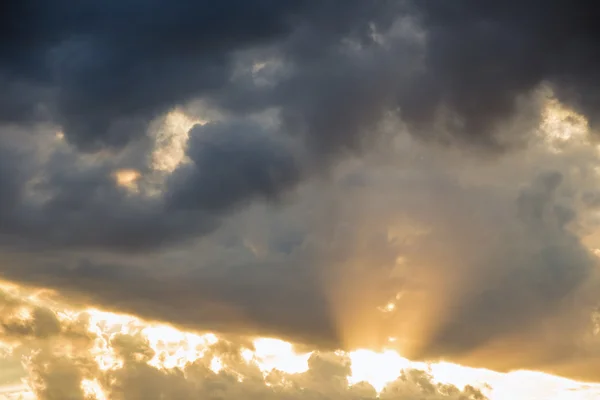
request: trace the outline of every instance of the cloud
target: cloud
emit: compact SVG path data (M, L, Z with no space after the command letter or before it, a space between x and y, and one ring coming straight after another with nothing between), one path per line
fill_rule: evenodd
M22 356L27 386L39 400L60 398L98 400L101 393L110 398L125 399L145 398L150 399L168 398L187 399L216 396L227 399L236 398L243 394L252 398L275 398L300 399L318 396L334 396L338 398L361 399L378 398L374 388L365 382L351 386L347 379L351 375L350 362L347 356L331 353L315 353L309 358L307 371L298 373L289 373L279 370L261 370L257 360L245 358L243 352L254 345L244 339L220 338L202 348L196 357L178 366L165 366L157 353L162 350L149 340L147 326L121 320L121 324L130 325L127 329L115 332L119 326L106 321L90 321L93 316L85 312L64 309L43 295L33 302L26 291L14 290L3 292L1 318L5 321L19 319L21 324L35 327L52 326L52 330L39 335L27 330L14 330L3 324L1 343L10 345L12 354ZM382 393L382 397L393 399L407 399L418 394L433 399L486 399L481 392L468 386L463 391L452 385L433 382L433 377L422 371L408 369ZM166 336L158 339L175 346L177 354L186 343L169 342L170 338ZM113 362L106 368L99 360L108 357ZM221 370L215 370L214 359L220 360ZM23 315L24 308L32 309L32 315Z
M7 43L0 50L4 55L0 71L6 82L4 126L24 129L49 125L59 129L73 148L70 153L58 152L50 165L39 166L45 177L33 176L28 165L19 167L26 175L1 191L13 194L11 215L4 223L16 237L27 243L37 241L71 245L141 249L179 242L214 230L219 216L261 197L279 198L302 181L336 162L339 155L364 151L380 139L388 119L399 117L415 136L496 149L529 140L540 110L539 89L549 85L560 99L594 119L585 100L563 95L571 88L591 87L574 81L582 75L574 63L560 62L560 52L576 40L584 47L593 41L593 32L569 19L558 34L557 49L545 57L533 57L547 47L545 32L554 15L569 17L578 13L583 3L558 3L537 24L509 26L510 16L519 11L509 6L483 10L460 1L449 9L433 3L343 2L320 5L301 1L283 4L266 1L249 6L235 0L216 7L156 1L144 8L136 4L68 7L60 2L49 8L38 5L9 7L4 15ZM233 158L206 168L254 171L255 175L222 176L224 190L213 190L211 203L222 205L214 214L215 206L199 200L197 191L180 188L155 197L132 196L115 187L108 177L125 151L137 169L146 171L152 124L167 113L198 100L214 107L222 117L207 127L193 130L236 129L240 138L212 147L194 145L195 163L216 159L217 149ZM48 201L32 205L22 187L36 178ZM79 152L101 154L104 162L83 166L78 162ZM177 197L176 204L194 204L193 213L179 212L163 201ZM248 120L265 113L272 113L274 129ZM290 136L292 144L284 145L260 131ZM530 69L520 68L522 54L531 57ZM26 32L13 23L15 19L36 28ZM171 182L193 170L182 166ZM235 164L234 160L252 161L253 166ZM236 146L243 135L249 147ZM494 71L503 71L503 79L496 79ZM255 15L251 22L239 15ZM268 151L288 153L279 155L260 153ZM206 170L197 179L209 179ZM86 227L97 226L95 235ZM463 37L478 37L470 42Z
M535 2L484 7L477 2L309 2L231 1L218 5L158 1L104 5L55 3L52 7L27 2L7 8L0 19L5 39L0 44L0 128L0 255L2 277L31 285L56 289L73 301L124 311L199 330L212 329L228 333L276 335L323 348L394 345L416 357L453 359L505 369L524 367L558 369L569 363L569 374L586 374L582 365L598 365L598 346L589 317L598 303L597 259L591 250L598 248L596 208L598 155L586 131L595 129L596 30L584 1L552 3L539 16ZM156 136L157 125L174 113L186 113L185 122L170 134L183 143L168 171L156 168L153 157L170 151ZM6 325L8 331L34 337L57 334L50 315L40 311L31 323ZM128 170L128 181L116 179Z
M366 7L359 2L343 3L347 10L339 12L337 3L322 6L303 1L282 3L266 0L249 5L244 2L233 0L216 6L203 2L193 6L180 2L154 1L151 5L132 2L121 5L108 4L101 7L84 3L75 8L64 2L55 3L51 7L32 3L8 7L3 13L4 41L0 50L4 60L0 68L2 79L7 89L3 97L3 121L9 123L29 123L46 120L62 126L67 138L81 149L92 151L102 146L119 147L136 137L142 136L153 118L191 100L225 89L232 74L232 56L235 52L276 42L288 36L298 25L319 26L334 41L367 20L380 6ZM17 21L33 28L25 31L13 21Z
M256 202L221 218L222 225L200 239L146 254L81 250L46 250L32 254L3 251L3 277L37 286L57 288L69 300L166 321L194 330L213 330L230 334L275 335L321 349L393 346L409 357L429 359L444 358L499 369L528 368L550 370L572 363L568 375L595 379L592 369L581 366L597 363L597 340L592 335L591 315L597 303L597 259L590 250L599 245L592 235L596 223L586 195L595 187L598 155L584 138L571 138L558 151L543 136L527 150L505 155L494 162L447 149L427 146L404 135L370 154L338 165L327 180L311 179L295 190L293 199L282 203ZM191 162L184 165L182 180L195 179L204 169ZM187 190L198 189L197 200L204 201L202 185L180 186ZM193 133L211 140L210 125ZM230 130L214 133L227 143Z
M208 213L219 213L232 208L240 201L248 201L258 197L267 199L276 197L288 186L294 186L300 179L301 173L293 149L285 143L263 133L259 125L241 121L242 122L212 123L198 125L191 129L187 151L187 155L191 161L190 165L179 169L169 180L167 207L172 210L189 209L201 209Z
M574 216L574 211L556 203L555 197L562 178L561 174L555 172L538 176L529 188L524 188L517 200L518 225L507 232L502 232L503 226L495 226L498 236L497 242L483 254L483 259L474 259L472 265L466 265L473 274L469 279L466 297L455 304L447 319L428 345L439 351L438 345L446 348L441 353L461 352L481 345L481 340L492 341L497 337L516 331L527 331L527 326L557 312L560 307L590 276L595 270L597 263L592 254L564 227ZM471 256L477 257L477 249L472 249Z
M263 1L250 5L233 0L216 7L203 2L193 6L177 2L156 1L143 7L133 1L119 6L67 5L60 1L51 7L36 5L9 6L3 17L6 40L2 47L3 61L1 68L5 90L2 120L8 123L52 122L62 127L69 141L89 151L105 146L118 147L143 134L154 117L197 98L227 99L219 103L231 110L277 106L286 117L290 129L305 131L311 142L328 152L356 142L356 136L347 131L362 131L384 113L397 111L416 133L443 139L449 135L462 142L501 147L507 145L500 128L522 108L520 103L543 84L549 84L560 99L595 121L594 71L598 61L593 50L597 35L588 1L559 1L539 12L536 1L488 7L466 0L449 5L432 2L336 2L320 5L305 1L279 2ZM265 77L270 86L244 80L242 94L236 87L236 59L241 51L255 54L250 69L266 60L255 59L267 55L286 62L283 73ZM413 29L398 29L399 21L409 21ZM14 20L34 28L25 33Z
M446 4L433 1L411 2L427 35L427 45L424 66L408 90L400 93L401 112L404 118L416 127L431 130L441 114L447 116L444 126L454 135L461 137L467 142L502 145L505 133L499 128L519 110L522 98L528 96L543 84L550 85L560 100L587 116L594 128L596 121L593 66L599 62L593 49L599 34L592 22L590 3L586 1L569 2L560 0L541 10L535 1L522 3L506 2L501 5L491 7L469 0Z
M233 1L214 7L204 3L193 6L156 1L149 5L137 4L95 6L90 4L83 4L75 8L62 1L49 6L30 3L10 7L2 14L6 38L0 51L3 55L2 74L11 91L5 94L4 120L8 122L31 122L32 117L45 118L63 126L67 138L82 148L90 150L102 145L119 146L136 136L142 135L154 116L206 91L217 89L227 81L230 71L229 52L275 38L289 31L289 18L298 11L305 9L307 5L296 1L285 5L268 1L249 6L243 2ZM15 21L31 26L31 30L24 31Z

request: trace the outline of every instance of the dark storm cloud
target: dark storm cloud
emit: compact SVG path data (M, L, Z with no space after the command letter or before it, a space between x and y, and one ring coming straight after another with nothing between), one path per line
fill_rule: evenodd
M400 93L401 113L412 125L429 129L441 107L447 107L454 118L453 125L448 126L453 132L469 141L493 143L494 137L488 135L496 125L508 118L517 110L518 98L529 94L541 84L549 84L561 100L588 116L594 127L598 116L598 98L600 53L597 46L600 30L597 25L598 9L592 1L509 1L497 2L464 0L443 2L425 0L412 2L428 36L425 67L413 82L413 90Z
M129 1L124 3L111 1L100 4L87 1L75 5L62 1L47 3L28 1L7 6L2 16L2 31L0 75L8 91L4 92L2 113L4 122L24 122L42 111L54 122L63 126L66 136L83 149L94 149L101 145L121 146L133 137L144 134L150 120L157 115L202 93L223 86L230 74L229 52L284 35L289 29L292 15L307 8L307 3L302 1L279 2L266 0L257 2L228 1L217 4L157 1L147 2Z
M270 106L281 107L290 131L303 130L326 154L353 142L377 121L383 112L399 112L416 134L432 135L441 130L463 142L499 146L507 144L497 137L498 129L519 110L519 99L526 98L544 82L552 86L560 98L588 115L594 124L597 105L598 67L600 56L595 45L599 36L593 3L586 1L536 1L492 3L464 0L453 2L422 1L414 2L342 2L270 1L246 2L233 0L216 4L155 1L145 3L133 1L77 4L24 2L4 7L0 71L4 88L1 103L4 122L30 122L46 118L62 126L69 140L88 151L105 145L122 146L133 137L143 135L152 118L197 97L228 98L237 91L231 85L235 51L270 47L275 55L291 64L286 76L271 89L246 87L251 93L236 99L247 103L236 107L255 108L264 101ZM393 20L409 16L426 35L420 68L407 67L420 55L406 53L406 47L383 46L375 35L386 36ZM358 46L353 57L340 45L348 40Z
M365 12L369 15L380 6L365 7L357 2L332 2L324 5L300 0L282 2L269 0L248 2L235 0L215 3L156 0L149 2L130 1L122 2L111 1L98 4L88 1L75 5L61 1L46 3L28 1L4 7L2 18L2 41L0 45L0 78L3 88L1 117L4 123L24 123L46 118L62 126L68 139L82 149L92 150L102 146L122 146L132 138L144 134L150 120L176 106L225 87L232 73L231 53L253 46L271 43L288 35L297 24L313 21L318 25L327 26L328 34L338 39L360 22L369 21L367 16L358 16L357 12Z
M170 179L168 192L167 207L173 210L190 209L201 209L210 212L231 209L237 202L261 197L267 199L276 197L287 188L300 181L300 168L297 164L297 158L292 149L282 141L268 136L260 125L247 121L232 121L223 123L211 123L196 126L190 130L187 153L191 163L178 169Z
M309 164L313 171L338 159L333 156L362 149L371 142L387 116L399 115L416 135L498 148L514 142L499 131L520 108L519 103L543 83L551 85L562 99L591 115L594 84L591 66L582 71L583 63L593 65L595 29L589 22L577 23L574 18L583 13L586 2L555 2L538 15L534 0L518 6L510 3L488 7L469 2L324 2L229 1L218 5L160 1L115 3L45 4L30 2L5 7L1 48L2 122L28 124L44 121L61 126L69 142L86 151L123 147L135 138L143 138L151 120L198 97L216 106L228 118L234 113L242 121L250 114L275 109L280 120L278 133L300 138L307 150L301 160L287 161L286 148L260 133L264 128L225 121L217 124L238 130L239 139L222 140L215 147L190 143L189 155L196 167L182 167L174 175L164 198L150 200L130 195L111 186L109 165L72 172L73 159L56 160L55 176L46 184L52 199L39 208L19 197L25 178L5 189L21 205L7 227L49 241L107 245L128 242L123 237L137 237L136 248L170 242L211 230L217 216L256 198L275 198L301 180L300 163ZM87 226L101 220L97 233L87 233ZM268 59L280 60L281 68L273 70ZM265 71L249 72L267 59ZM190 215L176 207L198 210ZM561 20L560 29L550 28Z
M5 126L31 127L37 124L50 123L60 127L69 143L75 145L75 152L57 151L35 173L25 161L24 166L6 165L7 176L25 170L24 176L9 176L0 190L11 203L2 209L7 215L1 229L14 236L16 241L90 246L95 247L146 248L189 238L213 230L217 217L256 198L277 199L282 192L298 183L303 175L296 154L282 141L261 133L265 129L255 124L226 121L193 130L188 152L192 166L182 166L169 178L165 194L156 198L133 195L116 186L110 174L120 166L106 157L93 165L78 162L77 151L98 152L109 147L114 155L126 148L138 146L146 151L146 155L135 154L137 167L149 157L150 148L143 141L151 121L176 107L198 98L228 98L237 54L243 50L275 47L277 53L285 57L286 50L280 47L287 37L299 36L290 52L294 59L323 56L346 36L364 37L372 20L379 19L388 3L341 2L330 2L322 5L312 2L228 2L215 4L154 1L150 3L81 3L75 6L61 2L50 4L27 2L6 7L2 17L3 37L0 47L0 80L4 87L0 120ZM316 105L317 118L324 121L312 136L325 138L340 113L357 113L358 117L350 121L360 121L360 104L353 102L351 108L343 108L322 119L324 105ZM328 75L317 79L303 97L301 107L308 106L320 83L328 79ZM37 196L34 200L25 187L34 187ZM277 96L269 92L269 107ZM217 131L236 131L220 137ZM351 75L358 80L360 69ZM349 122L340 128L352 128Z
M527 126L509 133L505 129L513 119L524 112L535 122L540 110L531 99L542 86L550 87L562 101L589 117L592 127L595 123L600 79L597 73L600 57L596 44L600 35L595 23L597 11L589 1L554 1L549 4L534 0L522 2L506 1L501 4L474 1L438 2L434 0L397 3L397 7L373 19L370 31L362 32L358 29L341 36L333 36L317 24L302 26L280 42L273 52L290 64L283 71L273 72L271 86L243 84L243 88L231 88L219 96L228 99L224 104L239 109L254 109L266 106L280 107L286 128L290 132L302 132L315 151L327 156L352 148L362 141L372 141L374 129L385 113L398 113L415 136L446 142L497 150L528 141ZM397 29L402 19L405 26L404 32ZM395 15L396 25L389 23L390 15Z

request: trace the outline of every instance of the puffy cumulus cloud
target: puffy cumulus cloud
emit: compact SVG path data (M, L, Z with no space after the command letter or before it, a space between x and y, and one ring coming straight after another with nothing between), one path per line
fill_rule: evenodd
M3 292L2 320L19 322L5 323L0 343L8 347L10 356L21 356L24 371L22 393L23 398L100 400L105 399L174 399L213 398L232 399L247 395L251 398L296 399L320 397L350 399L376 399L379 393L367 381L352 385L348 381L352 373L350 357L341 353L313 353L306 356L307 364L298 371L292 372L283 364L270 367L262 363L269 358L282 356L275 350L272 355L263 354L251 339L205 335L203 342L200 336L177 331L172 328L148 324L135 318L93 311L81 311L65 309L63 304L52 302L52 297L31 295L30 291L12 287ZM471 386L460 389L450 384L436 382L428 372L408 368L403 371L398 369L387 387L380 389L382 398L397 399L408 399L419 396L431 399L486 399L480 391ZM262 339L267 346L279 341ZM29 329L14 329L15 325L32 327Z

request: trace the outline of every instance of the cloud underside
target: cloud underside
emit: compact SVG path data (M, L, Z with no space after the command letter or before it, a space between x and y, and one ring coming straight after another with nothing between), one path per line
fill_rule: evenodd
M54 289L75 304L90 304L198 330L277 336L327 349L394 346L407 356L423 359L444 358L501 369L537 368L588 379L599 379L600 349L597 336L598 270L598 153L594 143L598 117L598 32L593 8L585 1L556 1L540 8L532 1L485 5L478 1L336 2L227 1L215 4L172 2L38 5L25 1L0 11L0 132L0 272L5 280Z

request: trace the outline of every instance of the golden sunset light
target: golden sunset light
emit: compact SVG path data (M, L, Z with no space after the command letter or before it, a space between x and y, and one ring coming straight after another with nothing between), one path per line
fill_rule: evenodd
M172 172L181 163L185 160L185 149L188 138L188 132L194 125L198 124L203 125L207 121L194 120L181 111L175 110L168 113L159 124L156 135L156 145L152 155L152 165L155 170L166 172Z
M134 189L136 181L140 178L140 174L138 171L131 169L123 169L116 171L114 175L117 185L127 188Z
M403 357L394 350L373 351L368 349L330 352L311 351L303 353L296 351L292 343L272 338L239 338L237 342L209 333L201 334L186 332L167 325L146 322L136 317L91 309L80 311L56 308L60 303L45 301L29 290L5 285L3 289L2 318L4 328L5 360L20 356L24 374L20 381L2 386L1 399L36 399L54 385L58 387L78 387L85 399L103 400L112 398L123 390L120 379L142 373L149 379L155 374L162 379L179 376L172 384L195 387L205 381L222 380L223 384L233 377L231 391L238 385L250 385L256 390L262 386L263 393L301 390L315 373L323 374L324 381L306 386L325 393L335 387L340 378L349 392L366 384L373 389L373 397L388 398L395 393L416 393L424 381L410 383L412 379L427 379L431 396L452 391L479 391L490 400L592 399L600 395L600 384L583 383L538 372L520 371L501 373L485 369L470 368L447 362L414 362ZM43 366L62 365L64 373L44 377ZM60 325L51 337L43 337L33 332L42 332L55 323Z

